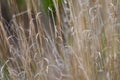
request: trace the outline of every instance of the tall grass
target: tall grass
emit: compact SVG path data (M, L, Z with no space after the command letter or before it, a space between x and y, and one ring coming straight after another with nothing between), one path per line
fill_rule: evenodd
M120 78L120 38L120 17L119 13L120 5L120 0L46 0L46 2L43 0L0 0L0 58L0 80L119 80Z

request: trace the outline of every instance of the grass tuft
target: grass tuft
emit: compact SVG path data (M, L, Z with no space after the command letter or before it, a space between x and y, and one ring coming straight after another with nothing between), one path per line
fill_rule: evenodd
M120 64L120 31L119 27L120 19L120 1L118 0L45 0L0 0L0 80L120 80L120 68L119 70Z

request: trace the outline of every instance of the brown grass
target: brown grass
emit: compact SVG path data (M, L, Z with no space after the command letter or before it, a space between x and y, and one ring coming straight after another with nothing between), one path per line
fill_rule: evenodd
M120 78L120 68L119 70L120 64L120 59L119 61L120 55L120 34L119 36L120 31L119 25L120 19L119 21L120 15L119 17L120 1L118 0L62 0L52 0L55 8L55 10L48 6L48 12L44 11L43 7L42 0L25 0L24 4L24 8L18 6L17 0L1 0L0 3L1 4L0 8L0 80L119 80Z

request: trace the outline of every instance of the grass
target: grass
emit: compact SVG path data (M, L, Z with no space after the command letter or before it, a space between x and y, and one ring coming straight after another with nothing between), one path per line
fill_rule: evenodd
M119 70L120 64L120 45L119 16L120 0L47 0L46 2L43 0L23 0L19 1L15 0L0 0L0 58L0 80L119 80L120 78L120 68Z

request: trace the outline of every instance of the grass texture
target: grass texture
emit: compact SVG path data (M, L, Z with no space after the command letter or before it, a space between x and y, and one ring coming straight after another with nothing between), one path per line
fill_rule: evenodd
M120 0L0 0L0 80L120 80L120 10Z

